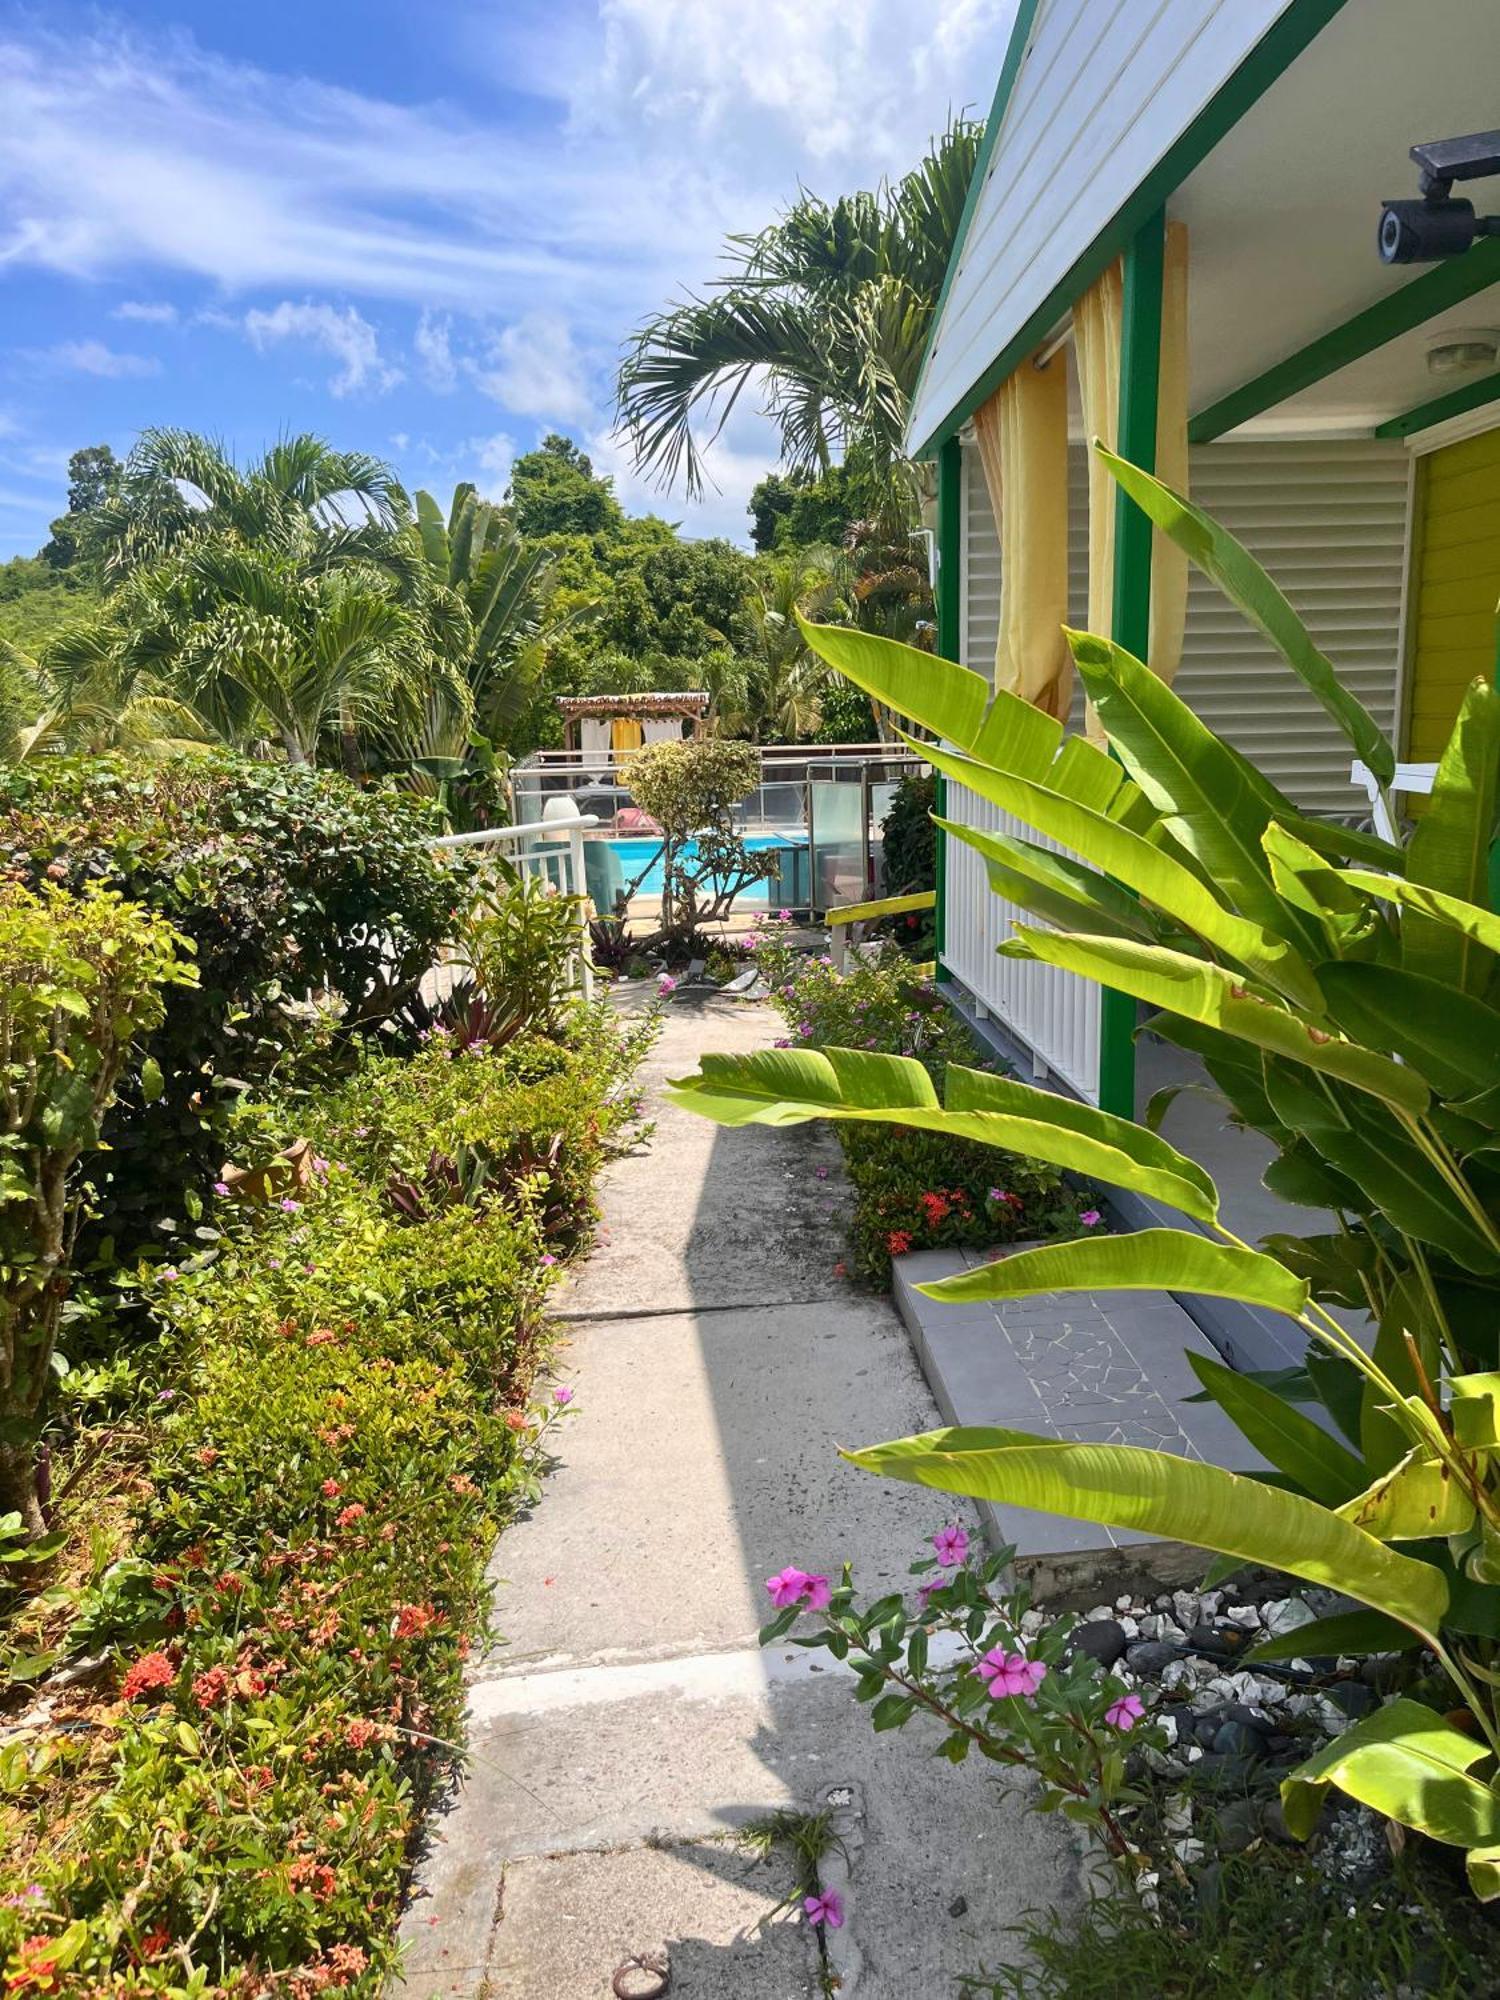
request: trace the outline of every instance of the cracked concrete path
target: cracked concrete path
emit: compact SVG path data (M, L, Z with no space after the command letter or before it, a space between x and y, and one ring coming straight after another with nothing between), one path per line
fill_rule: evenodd
M677 1000L640 1083L659 1122L649 1145L609 1169L600 1244L558 1302L567 1338L558 1360L578 1399L539 1509L503 1536L494 1560L496 1642L472 1674L467 1781L438 1821L403 1932L409 1950L401 1993L418 2000L607 2000L614 1971L630 1953L668 1952L672 2000L805 2000L830 1971L860 2000L948 2000L958 1974L1009 1960L1020 1915L1079 1899L1078 1865L1065 1827L1030 1815L1028 1787L991 1767L940 1765L920 1724L879 1738L829 1656L755 1645L767 1603L762 1580L787 1563L835 1574L846 1559L869 1595L900 1586L935 1525L962 1508L849 1468L835 1449L930 1427L939 1420L895 1310L837 1277L846 1200L836 1139L823 1127L726 1132L660 1102L661 1081L693 1070L700 1051L762 1048L780 1031L771 1009L710 998ZM735 1833L780 1807L836 1807L843 1849L828 1862L845 1893L849 1917L825 1968L814 1938L780 1910L791 1886L785 1860L756 1861Z

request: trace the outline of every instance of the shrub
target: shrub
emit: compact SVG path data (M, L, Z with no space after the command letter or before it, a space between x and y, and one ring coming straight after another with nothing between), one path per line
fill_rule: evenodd
M0 1765L7 1867L0 1894L0 1960L15 1991L311 1996L382 1989L416 1823L462 1726L464 1658L486 1618L485 1568L497 1525L533 1485L536 1453L560 1405L534 1399L545 1296L559 1269L541 1234L552 1193L546 1170L511 1197L406 1220L386 1200L386 1175L428 1135L503 1150L515 1128L545 1123L539 1098L552 1090L551 1123L578 1133L590 1164L630 1107L606 1101L642 1040L608 1043L603 1015L583 1014L573 1047L528 1038L459 1055L440 1041L408 1062L380 1056L322 1106L299 1106L322 1147L299 1190L242 1215L215 1262L156 1277L153 1294L187 1359L181 1383L151 1406L137 1546L86 1592L73 1640L117 1648L120 1700L105 1791L47 1798L49 1762ZM237 1136L264 1149L285 1140L285 1111L244 1109ZM51 1963L54 1986L27 1977Z
M458 957L482 997L524 1026L544 1032L552 1027L571 987L581 947L581 899L560 894L538 876L525 876L494 888L481 899L463 921L458 938Z
M127 1254L160 1239L160 1227L194 1220L197 1195L223 1158L225 1120L239 1092L274 1075L306 1037L307 996L328 996L343 1011L342 1033L377 1028L402 1007L451 931L460 865L429 848L426 810L404 797L359 790L337 775L216 755L148 763L119 758L39 761L0 772L0 865L31 886L43 880L109 886L164 916L195 947L199 986L178 994L146 1046L161 1088L152 1096L130 1082L104 1124L109 1151L96 1178L95 1248L106 1253L111 1234Z
M164 920L93 886L77 899L49 885L40 897L13 885L0 892L0 1159L0 1512L16 1511L33 1531L44 1527L35 1486L34 1448L84 1200L74 1168L83 1153L95 1147L133 1042L162 1022L164 985L188 989L194 974L179 955L183 941ZM147 1092L159 1083L147 1069Z
M751 854L733 824L733 810L760 782L760 759L753 745L728 739L660 743L638 753L623 775L636 803L658 824L663 844L650 865L662 859L663 883L659 940L684 941L705 925L720 921L743 890L773 874L777 865L773 854Z
M889 1124L840 1124L839 1137L856 1198L851 1244L853 1269L876 1282L888 1282L892 1256L923 1248L985 1245L1077 1233L1081 1210L1099 1220L1052 1165L970 1141ZM807 958L778 940L774 927L764 933L757 953L789 1030L791 1047L866 1049L917 1058L941 1090L949 1064L988 1068L990 1060L932 982L917 975L894 945L840 973L827 958Z
M886 890L890 896L932 890L936 884L936 831L931 816L935 808L936 781L933 774L906 774L899 781L882 824Z

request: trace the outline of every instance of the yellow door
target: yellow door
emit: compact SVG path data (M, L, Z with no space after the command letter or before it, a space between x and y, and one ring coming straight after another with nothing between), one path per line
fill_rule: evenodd
M1414 762L1434 762L1444 748L1468 683L1495 671L1497 652L1496 604L1500 602L1500 428L1432 452L1424 462L1420 541L1413 580L1414 618L1406 756Z

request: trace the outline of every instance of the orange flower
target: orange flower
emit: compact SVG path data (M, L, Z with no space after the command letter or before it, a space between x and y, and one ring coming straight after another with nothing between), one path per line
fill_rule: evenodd
M402 1639L423 1634L438 1621L440 1615L431 1604L419 1605L406 1605L399 1607L392 1630L393 1638Z
M169 1686L176 1679L176 1668L170 1658L162 1651L153 1651L138 1658L127 1671L121 1686L122 1698L128 1701L134 1700L144 1693Z

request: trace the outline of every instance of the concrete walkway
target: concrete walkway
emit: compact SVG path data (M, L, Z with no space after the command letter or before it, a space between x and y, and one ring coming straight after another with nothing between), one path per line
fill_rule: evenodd
M693 1070L700 1050L765 1047L781 1030L771 1009L679 995L643 1082L661 1121L649 1146L611 1169L604 1191L606 1235L559 1304L569 1332L560 1365L579 1406L538 1510L501 1539L494 1569L498 1639L472 1680L468 1780L436 1831L404 1933L411 1946L403 1991L417 2000L607 2000L615 1970L630 1953L668 1952L672 2000L798 2000L821 1993L826 1970L862 2000L947 2000L957 1974L1006 1962L1016 1947L1004 1930L1024 1913L1077 1899L1078 1865L1062 1823L1029 1815L1027 1787L988 1766L938 1764L922 1725L877 1738L829 1656L755 1645L768 1606L762 1580L788 1563L835 1574L846 1559L870 1596L898 1586L953 1503L855 1472L834 1447L896 1436L940 1421L895 1310L836 1276L845 1193L835 1138L825 1129L723 1131L659 1102L661 1080ZM827 1865L844 1890L850 1917L826 1969L809 1932L776 1912L792 1881L784 1860L756 1861L733 1834L778 1808L836 1806L843 1844Z

